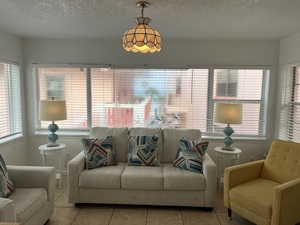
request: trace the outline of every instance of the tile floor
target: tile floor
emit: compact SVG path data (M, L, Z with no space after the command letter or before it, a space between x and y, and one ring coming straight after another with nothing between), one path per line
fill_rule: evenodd
M243 218L233 213L233 218L231 221L227 216L227 210L223 205L222 194L217 193L216 206L212 212L208 212L197 208L177 207L136 206L116 205L85 205L81 207L77 207L73 204L68 203L67 184L66 178L64 178L62 187L61 189L57 183L55 207L54 213L47 225L229 225L227 224L236 225L254 225L254 224Z

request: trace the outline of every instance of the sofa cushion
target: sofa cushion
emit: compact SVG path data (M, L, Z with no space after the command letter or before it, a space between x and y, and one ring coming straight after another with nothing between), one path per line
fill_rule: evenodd
M100 138L112 135L114 143L115 153L116 151L117 162L127 162L127 145L128 135L129 131L128 128L117 128L99 127L93 127L91 130L90 134L90 138Z
M14 185L10 178L9 177L6 165L3 158L2 157L1 153L0 155L0 197L6 197L10 195L15 189Z
M117 164L115 151L114 148L113 139L111 135L108 136L104 138L98 138L92 139L82 138L81 141L85 155L86 165L86 169L91 169L106 166L116 165Z
M79 178L79 187L90 188L109 188L107 189L113 188L117 189L121 187L121 176L125 168L126 164L126 163L122 162L118 162L118 164L117 165L113 166L98 168L91 170L84 170L80 173Z
M123 189L148 190L163 190L163 171L162 167L145 167L126 166L124 171L121 177L121 184Z
M158 151L157 155L158 161L160 161L162 160L163 142L163 132L161 128L154 128L136 127L132 127L131 129L130 127L129 134L130 136L147 135L154 135L158 137Z
M184 170L174 167L172 163L165 163L163 164L164 184L164 189L167 190L174 190L195 191L201 191L205 190L206 186L206 182L205 178L203 174L195 173L189 172L191 171Z
M209 142L202 142L198 143L190 140L186 138L181 138L179 144L179 148L175 159L173 163L174 167L176 167L187 170L199 173L202 173L202 169L203 159L205 153Z
M274 193L274 188L279 185L279 183L272 181L260 178L258 178L236 186L230 189L229 195L230 201L237 205L241 207L249 210L256 214L266 218L271 218L272 210L273 197Z
M153 135L142 135L138 136L129 136L128 141L128 160L127 165L132 166L160 166L160 164L157 158L158 145L157 142L159 138L157 136Z
M40 210L46 203L48 198L46 189L42 188L16 188L16 189L8 198L15 202L17 221L22 224L24 224Z
M201 140L201 131L197 129L174 129L166 128L164 129L163 130L163 157L161 161L161 162L166 163L173 163L174 160L176 156L179 146L179 142L182 137L185 137L191 140L200 142Z

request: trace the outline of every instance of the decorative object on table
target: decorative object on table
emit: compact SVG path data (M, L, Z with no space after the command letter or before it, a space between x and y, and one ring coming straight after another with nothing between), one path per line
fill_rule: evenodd
M223 130L223 131L226 136L224 139L224 142L225 146L221 148L223 149L221 150L226 150L233 151L234 149L235 148L230 145L233 143L231 136L234 132L233 128L229 126L231 125L229 124L241 124L242 122L242 104L232 103L217 103L216 105L215 118L215 122L218 123L224 123L228 125Z
M123 49L129 52L131 51L135 53L139 52L144 53L151 52L149 53L159 52L161 51L162 41L162 39L158 31L155 30L148 25L151 21L151 19L147 17L144 17L144 8L150 7L150 3L145 1L141 1L136 3L139 8L142 8L141 13L141 17L135 18L134 20L137 24L138 25L134 27L125 32L122 39L123 47Z
M58 139L58 135L54 133L60 128L54 122L54 121L67 119L66 106L66 102L64 101L55 101L53 96L51 101L45 100L41 100L40 103L40 107L39 116L41 121L52 121L52 123L48 126L48 130L52 133L48 135L48 141L49 139L50 143L46 145L49 147L55 147L59 145L60 144L56 143L57 139Z

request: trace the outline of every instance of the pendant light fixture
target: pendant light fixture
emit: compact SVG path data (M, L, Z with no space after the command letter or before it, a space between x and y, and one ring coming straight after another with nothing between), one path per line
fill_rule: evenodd
M137 24L138 25L134 27L125 32L122 39L123 45L123 49L129 52L131 51L135 53L139 52L144 53L151 52L149 53L159 52L161 51L162 41L162 39L158 31L155 30L148 25L151 21L151 19L147 17L144 17L144 8L145 8L149 7L150 3L148 2L142 1L137 3L138 8L142 8L141 13L141 17L135 18L134 20Z

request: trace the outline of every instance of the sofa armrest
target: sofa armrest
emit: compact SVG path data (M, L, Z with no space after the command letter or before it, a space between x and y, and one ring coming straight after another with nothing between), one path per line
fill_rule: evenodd
M13 201L9 199L5 198L0 198L0 222L17 222L16 219L15 205Z
M300 216L299 212L300 204L300 178L297 178L297 179L287 182L276 187L275 186L274 193L272 212L272 220L271 225L298 224L300 221Z
M69 203L78 203L79 185L79 175L85 168L85 160L83 151L82 151L69 162L67 166L68 180L68 184L69 192L68 190L69 199Z
M10 178L13 182L15 187L18 188L44 188L47 190L48 196L48 201L49 201L54 204L55 194L56 173L54 167L34 166L18 166L8 165L7 167L9 176Z
M203 166L203 175L204 175L206 180L205 199L205 203L206 207L214 207L215 203L215 199L217 184L217 167L215 163L213 161L208 154L206 154L204 155Z
M229 201L229 190L233 187L240 184L259 177L261 172L261 170L264 164L264 160L259 160L257 161L251 162L233 166L225 168L224 173L224 205L228 208L230 208Z

